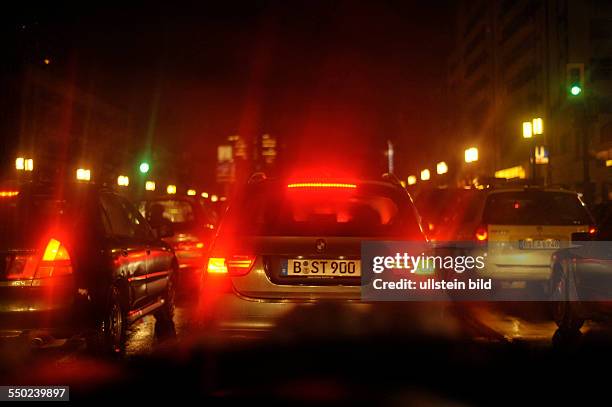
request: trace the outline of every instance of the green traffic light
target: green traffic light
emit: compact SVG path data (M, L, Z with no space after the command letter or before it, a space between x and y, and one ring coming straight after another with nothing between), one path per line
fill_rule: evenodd
M578 96L582 91L581 87L577 85L575 85L571 87L570 92L573 96Z
M146 162L142 162L139 167L140 172L144 174L148 172L150 168L149 164Z

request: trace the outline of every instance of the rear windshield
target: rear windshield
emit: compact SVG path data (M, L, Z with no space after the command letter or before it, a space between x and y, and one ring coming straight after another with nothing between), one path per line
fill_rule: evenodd
M517 225L582 225L592 223L589 213L575 194L559 192L533 191L519 191L515 192L494 193L489 196L486 203L484 215L484 222L490 224Z
M68 229L76 226L77 221L83 218L84 208L88 207L85 193L74 193L64 194L60 197L56 194L52 195L31 193L23 191L16 197L0 199L0 239L2 246L15 248L28 246L34 243L41 233L47 232L46 228L53 225Z
M331 188L311 189L290 189L285 185L270 184L259 186L250 190L229 209L227 227L245 235L291 236L390 237L413 237L420 236L420 231L412 204L406 193L387 186L380 185L361 185L354 189Z
M148 219L151 211L151 207L155 205L160 205L163 209L163 217L165 218L174 224L190 223L195 222L196 218L194 208L190 202L181 200L158 200L154 201L149 201L141 202L139 209L144 218Z

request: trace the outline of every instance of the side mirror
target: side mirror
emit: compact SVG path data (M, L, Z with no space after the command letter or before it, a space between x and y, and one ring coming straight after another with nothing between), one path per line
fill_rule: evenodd
M575 232L571 234L571 241L574 242L583 242L595 240L593 236L587 232Z

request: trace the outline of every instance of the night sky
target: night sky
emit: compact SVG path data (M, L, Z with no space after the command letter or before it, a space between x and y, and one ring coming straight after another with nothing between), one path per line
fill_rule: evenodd
M424 2L393 1L367 2L345 1L224 2L213 6L204 2L188 5L170 2L155 5L151 2L138 6L52 6L26 5L19 11L3 17L3 28L11 30L25 23L25 32L14 33L17 43L6 37L16 49L16 55L28 54L35 59L40 55L50 55L58 72L69 72L78 84L127 110L135 122L135 142L163 147L178 152L190 151L183 157L205 162L202 167L203 177L212 180L216 145L230 134L252 135L266 133L276 135L287 147L287 153L298 162L313 160L314 156L339 157L339 163L355 163L354 157L373 161L380 160L387 138L398 145L398 176L418 168L412 155L435 160L428 149L430 139L444 137L446 59L452 46L453 16L452 0Z

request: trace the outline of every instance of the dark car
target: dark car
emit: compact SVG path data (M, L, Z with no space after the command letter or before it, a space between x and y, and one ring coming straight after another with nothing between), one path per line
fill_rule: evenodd
M64 185L28 184L0 192L0 247L2 267L0 274L0 330L6 335L19 336L37 343L50 338L65 339L83 335L92 349L106 353L121 353L128 325L144 315L154 314L161 327L171 327L174 310L174 280L177 268L177 262L171 247L166 243L158 239L144 219L126 199L104 188L85 183Z
M204 266L204 256L209 247L215 232L216 217L214 213L199 202L197 198L188 196L182 197L175 195L165 195L139 202L139 209L141 213L154 228L167 229L171 232L163 239L174 248L179 264L178 282L183 289L192 289L197 291Z
M568 333L577 333L586 320L610 319L612 315L612 207L608 205L606 213L600 213L600 220L599 227L592 233L576 233L572 235L572 247L557 251L552 258L550 286L553 305L553 316L561 332Z

